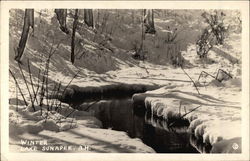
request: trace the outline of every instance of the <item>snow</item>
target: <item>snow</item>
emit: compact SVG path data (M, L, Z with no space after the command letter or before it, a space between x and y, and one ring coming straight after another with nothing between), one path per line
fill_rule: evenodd
M131 52L127 42L139 35L123 33L104 45L99 44L106 36L98 35L97 41L93 41L94 33L91 29L84 27L76 33L78 43L76 47L79 54L73 66L70 60L70 36L64 34L59 30L57 22L53 18L53 12L49 11L43 19L48 24L40 24L44 30L35 29L35 37L30 36L22 59L25 78L29 77L26 61L30 59L33 78L36 87L38 80L38 68L43 69L51 45L56 46L60 41L60 45L51 59L48 84L52 93L54 81L60 82L64 88L75 74L80 71L78 75L71 83L64 95L55 96L56 98L65 97L73 98L78 94L85 94L102 93L118 89L122 92L132 91L147 92L133 95L134 103L143 104L146 108L151 110L153 114L166 120L178 120L181 116L199 106L196 110L184 116L183 119L188 120L190 124L188 128L197 139L202 138L203 143L209 143L215 147L213 151L218 152L221 143L228 145L235 138L241 138L241 61L241 49L240 34L232 33L222 46L217 46L209 52L209 59L201 62L196 53L194 40L200 31L184 31L180 37L186 38L182 45L181 54L185 60L184 69L197 84L200 96L197 92L192 82L185 74L182 69L171 65L165 57L165 49L155 49L151 41L146 41L152 51L148 61L138 61L131 58ZM154 150L146 145L139 139L129 137L125 132L103 129L101 121L94 117L94 112L79 111L62 102L62 108L58 111L54 105L50 111L45 104L42 108L35 103L35 111L30 103L27 108L21 100L22 98L19 92L19 105L16 107L16 89L14 80L10 77L9 82L10 104L9 109L10 137L10 150L16 152L20 150L20 138L37 140L46 139L52 145L88 145L92 150L74 151L78 152L154 152ZM27 102L30 102L29 94L18 68L17 64L14 60L14 52L13 47L17 46L21 28L12 24L10 28L10 64L9 68L14 72ZM199 74L204 71L216 77L218 69L222 69L231 74L233 78L223 82L219 82L210 77L203 78L198 82ZM173 20L155 19L156 27L164 34L164 26ZM154 119L146 120L154 126L158 126ZM164 123L161 128L168 130L168 126ZM194 143L195 148L200 149L198 144ZM189 26L200 24L195 22ZM85 52L80 59L81 52ZM38 151L42 151L42 147L39 147ZM28 85L31 90L29 78ZM51 99L47 101L59 101ZM131 28L125 24L124 27ZM36 14L36 18L40 17Z
M164 118L166 120L176 119L177 120L181 118L179 117L185 115L182 119L190 121L189 131L194 133L196 138L203 138L203 142L213 145L219 141L224 140L231 139L235 137L241 137L241 104L240 102L241 98L241 94L237 87L233 87L229 88L221 87L221 88L210 86L206 88L200 88L199 90L201 94L199 96L193 86L171 86L169 87L163 87L157 90L148 92L144 94L135 94L133 97L134 101L136 102L144 100L145 104L145 108L150 109L153 115ZM186 115L185 114L199 106L201 106L194 111ZM186 110L187 111L183 110L185 105ZM181 110L179 108L181 102Z
M12 152L20 152L21 146L18 140L20 138L24 140L46 140L49 146L54 147L59 146L67 146L71 145L77 147L83 146L88 146L89 150L82 149L84 150L66 151L67 152L142 152L151 153L155 151L147 146L143 144L140 139L131 139L125 132L121 132L105 129L100 129L102 126L101 122L94 117L89 113L82 111L75 111L71 117L63 119L63 118L58 122L55 121L56 117L61 117L66 115L66 111L68 112L75 109L67 109L66 107L61 110L60 114L53 111L56 114L49 114L49 116L46 120L40 117L41 120L34 120L33 117L37 115L40 111L35 112L31 112L25 109L25 107L19 107L19 111L17 112L14 110L10 110L10 117L9 115L10 123L10 147ZM46 152L45 147L39 144L34 152ZM10 109L14 109L17 107L11 106Z

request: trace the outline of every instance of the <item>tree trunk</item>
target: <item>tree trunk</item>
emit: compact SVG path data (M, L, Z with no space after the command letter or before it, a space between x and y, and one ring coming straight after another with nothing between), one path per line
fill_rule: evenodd
M146 28L145 33L153 34L157 33L156 32L154 25L154 15L153 10L144 10L144 24Z
M19 44L17 50L17 55L15 56L15 60L19 62L23 54L27 40L29 32L30 25L34 30L34 9L25 9L25 13L23 29L20 41L19 40Z
M132 15L131 13L132 20L132 24L136 23L135 22L135 11L136 10L132 9Z
M84 9L84 21L88 26L89 27L93 27L93 13L92 9Z
M107 12L105 12L103 16L101 27L101 35L104 31L104 29L106 29L107 22L109 17L109 13Z
M72 64L74 64L75 54L74 56L75 41L75 34L77 26L78 16L78 9L75 9L75 12L73 26L72 36L71 45L71 60Z
M142 35L141 40L141 46L138 54L139 54L140 57L143 57L143 52L144 48L143 50L144 45L143 42L145 39L144 29L145 17L145 11L146 11L144 8L142 15L143 13L142 17L143 15L142 19L142 23L141 21L142 27L142 33L141 37Z
M152 8L151 13L151 25L153 29L155 29L154 22L154 10Z
M58 22L59 20L60 28L64 33L69 34L69 29L68 31L66 23L67 13L67 9L55 9L55 12L57 16Z
M98 8L97 13L97 15L95 27L98 29L100 26L99 21L100 17L100 13Z

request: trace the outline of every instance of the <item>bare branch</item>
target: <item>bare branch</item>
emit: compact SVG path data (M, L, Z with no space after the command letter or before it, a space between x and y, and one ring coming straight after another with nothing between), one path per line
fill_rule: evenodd
M62 93L63 95L64 93L73 80L75 79L80 72L79 70L70 81L65 88Z
M198 88L195 83L192 79L186 72L182 67L181 68L186 75L187 75L194 85L199 95L200 95L200 93L198 89Z
M18 62L19 70L20 70L24 81L28 91L32 105L32 107L34 110L35 111L36 111L34 105L34 100L32 98L31 92L30 92L27 81L25 77L20 64Z
M35 92L32 78L30 66L30 62L28 58L27 62L28 64L29 75L31 84L34 97L34 100L36 100L37 104L38 102L35 96Z
M15 82L20 92L24 102L27 107L28 105L25 98L19 85L14 75L10 69L9 70L9 71Z

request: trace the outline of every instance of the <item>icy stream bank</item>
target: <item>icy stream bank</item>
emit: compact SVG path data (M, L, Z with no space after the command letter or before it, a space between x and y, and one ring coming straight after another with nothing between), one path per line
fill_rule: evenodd
M144 107L146 110L151 111L152 115L163 119L167 121L169 126L176 126L180 120L186 120L190 123L189 130L197 140L201 140L205 144L209 144L213 146L212 152L218 153L223 152L237 153L241 151L241 143L240 139L241 135L241 115L240 95L240 91L236 88L220 88L216 87L209 90L204 89L200 89L202 94L199 96L193 87L183 86L178 87L176 86L171 86L167 87L164 87L154 91L147 92L143 94L134 94L133 99L134 103L138 105L138 107ZM203 152L204 149L200 149L197 143L196 147L199 151ZM235 144L239 147L233 149ZM233 142L230 140L232 139L236 140ZM225 146L220 146L221 143Z
M89 108L89 112L93 113L95 117L99 119L102 122L103 128L108 129L126 132L130 138L139 138L143 143L152 148L158 153L196 153L198 152L191 144L189 140L190 136L188 132L188 128L185 124L178 128L170 129L164 128L165 121L161 120L157 120L157 124L154 122L155 118L149 116L144 109L141 110L135 107L131 99L114 99L112 100L101 100L96 103ZM85 110L89 105L89 103L84 103L81 107Z
M114 99L127 98L131 98L133 94L138 93L143 93L150 90L154 90L160 88L161 86L154 84L141 83L139 84L134 83L132 84L120 83L114 82L116 83L105 84L107 85L95 86L84 86L72 85L67 88L66 91L58 96L53 96L55 97L59 97L60 101L67 103L81 104L82 103L88 101L94 101L104 99Z

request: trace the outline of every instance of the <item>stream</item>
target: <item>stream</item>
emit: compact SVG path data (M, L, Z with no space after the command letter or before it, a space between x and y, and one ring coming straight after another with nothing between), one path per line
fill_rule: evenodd
M102 122L103 128L115 130L120 131L124 131L132 138L140 138L144 144L148 145L152 148L158 153L199 153L190 143L191 135L187 132L188 126L183 126L176 129L168 129L166 121L162 120L152 117L150 113L146 112L144 108L135 108L132 100L127 98L121 99L101 100L91 107L90 106L89 111L92 111L97 118Z

